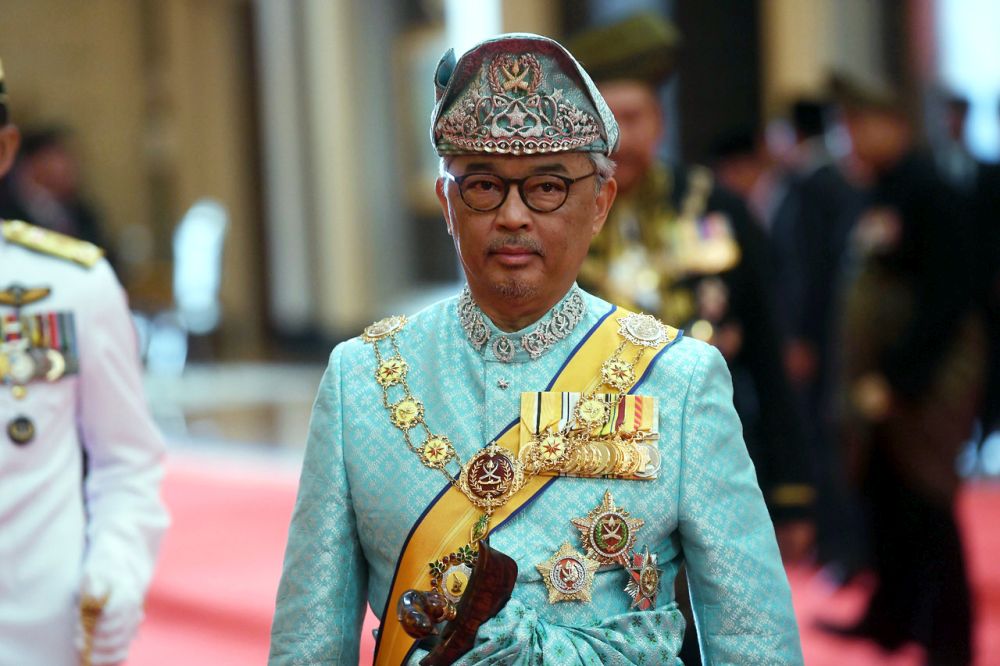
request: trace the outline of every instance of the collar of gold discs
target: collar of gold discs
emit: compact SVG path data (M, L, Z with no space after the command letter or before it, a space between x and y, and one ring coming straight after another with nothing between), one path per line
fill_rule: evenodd
M502 506L523 486L524 480L523 463L505 449L492 443L470 458L462 468L458 483L459 488L473 504L482 509L488 509Z

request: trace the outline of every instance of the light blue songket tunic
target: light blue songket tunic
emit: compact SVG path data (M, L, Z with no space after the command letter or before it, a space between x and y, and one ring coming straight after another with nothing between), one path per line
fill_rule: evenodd
M517 561L519 572L511 600L501 612L478 630L477 645L459 664L677 664L685 623L674 601L674 579L682 562L686 564L702 655L706 664L802 664L802 660L789 589L770 522L732 403L732 383L725 362L714 347L686 337L668 347L633 392L658 399L662 467L653 481L559 477L489 538L491 545ZM390 421L374 374L376 363L371 346L356 338L334 348L314 406L298 499L292 521L273 627L270 664L355 664L366 600L377 613L395 614L395 600L387 598L398 556L414 523L447 482L438 471L425 468ZM587 306L582 318L569 334L534 360L520 345L520 337L535 328L505 335L485 317L492 339L507 335L514 344L514 358L500 361L489 343L476 349L460 324L457 298L440 302L413 317L397 337L413 395L424 402L429 429L449 437L464 462L518 417L521 392L543 391L573 350L614 306L580 291ZM591 602L569 601L551 604L536 564L549 559L565 541L582 551L579 530L570 522L598 507L606 490L612 491L615 503L646 523L637 533L636 551L648 545L663 571L656 607L644 611L630 610L632 599L624 590L629 576L620 566L597 571ZM424 653L418 650L408 662L415 664Z

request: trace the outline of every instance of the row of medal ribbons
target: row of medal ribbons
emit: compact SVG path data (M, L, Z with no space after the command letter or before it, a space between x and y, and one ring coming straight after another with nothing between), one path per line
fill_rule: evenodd
M605 417L589 427L587 443L579 447L560 469L542 474L596 478L615 478L637 480L655 479L661 465L658 448L659 428L659 414L655 397L610 393L593 396L606 404ZM541 444L539 434L548 432L565 433L572 427L573 415L582 394L571 392L522 392L519 441L521 451L534 442Z
M54 382L67 374L74 374L78 369L78 357L73 312L44 312L27 315L7 314L0 319L0 381L7 384L22 385L38 380Z

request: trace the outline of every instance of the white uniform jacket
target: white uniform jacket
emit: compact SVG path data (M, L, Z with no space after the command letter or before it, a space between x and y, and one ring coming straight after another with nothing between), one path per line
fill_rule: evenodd
M63 335L74 344L79 365L54 381L38 376L16 390L10 378L0 388L0 666L59 666L79 663L74 643L78 613L78 589L84 572L143 593L148 586L161 536L169 521L160 497L164 444L149 415L144 397L135 336L124 293L106 260L88 268L67 260L21 247L0 237L0 292L14 285L51 288L49 296L19 308L20 319L42 314L54 316ZM16 443L7 428L15 418L34 427L34 436L25 443ZM0 320L18 313L14 306L0 304Z

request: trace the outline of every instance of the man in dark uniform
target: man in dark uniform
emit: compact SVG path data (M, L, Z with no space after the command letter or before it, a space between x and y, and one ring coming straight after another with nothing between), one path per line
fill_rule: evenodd
M989 342L989 360L985 396L980 417L980 437L977 443L981 445L1000 424L1000 166L978 161L966 145L965 137L970 105L968 100L956 94L949 94L942 100L940 137L934 147L934 155L941 177L959 192L972 208L972 214L975 221L974 235L975 259L975 296L985 315ZM971 469L977 472L979 460Z
M826 146L827 123L832 110L825 101L804 98L794 101L789 112L795 144L785 157L786 169L783 191L768 229L776 263L779 320L787 337L784 353L785 367L802 410L812 453L813 472L817 487L817 558L837 580L845 579L863 564L858 532L859 513L847 487L839 450L832 432L831 385L837 359L833 336L838 318L837 297L849 232L864 206L864 195L845 178Z
M842 342L847 435L857 477L871 512L871 536L878 584L863 619L846 633L871 638L890 651L913 639L926 646L929 664L969 664L972 656L971 606L960 537L952 514L959 481L955 468L956 453L969 436L981 389L985 342L979 314L974 308L969 216L951 189L939 178L932 161L915 152L912 127L893 94L840 77L833 82L841 103L858 173L872 184L872 202L859 221L852 239L855 264L847 290Z
M621 126L621 139L615 155L619 195L603 230L594 241L579 278L582 285L623 306L657 313L662 319L686 328L689 335L714 343L723 353L733 375L735 404L742 420L749 449L786 558L803 556L811 541L811 527L807 519L814 492L808 474L807 454L788 383L782 369L780 340L776 329L766 277L767 243L739 198L716 187L708 169L664 164L656 154L663 134L663 115L657 91L671 74L678 37L675 27L656 14L641 14L615 24L578 35L568 43L595 80Z

